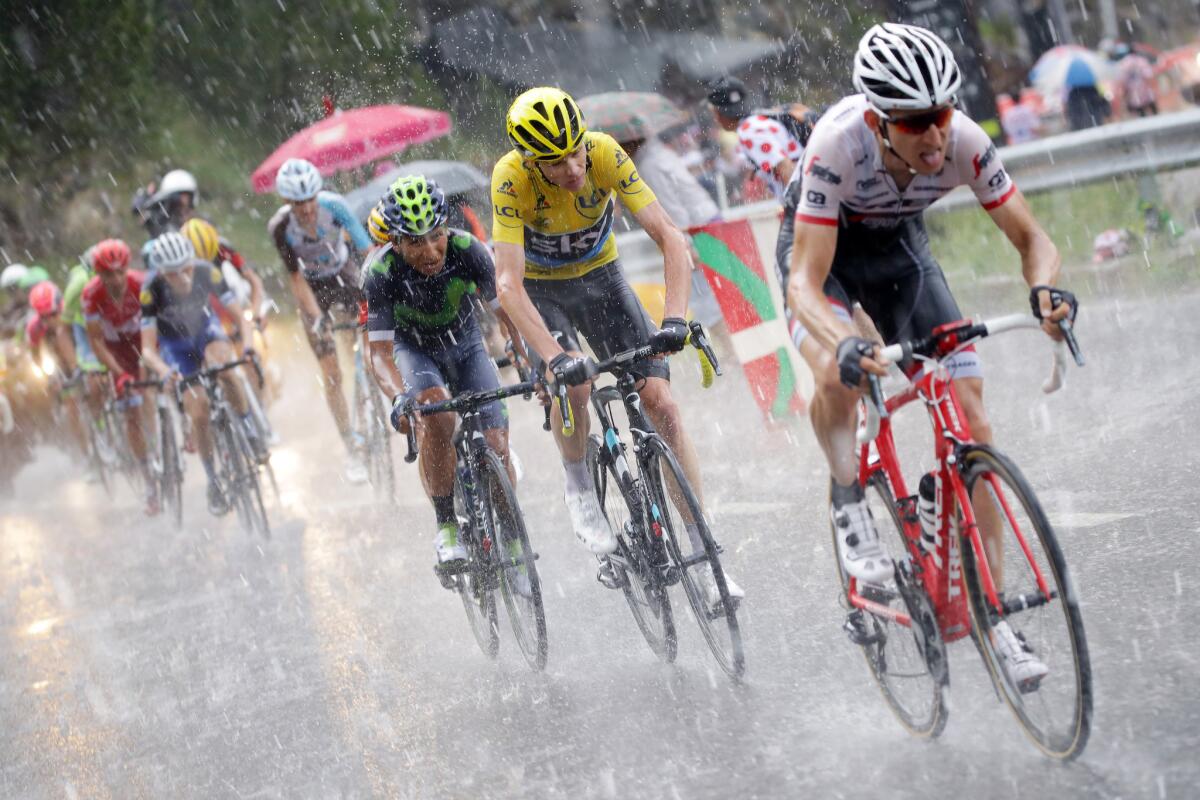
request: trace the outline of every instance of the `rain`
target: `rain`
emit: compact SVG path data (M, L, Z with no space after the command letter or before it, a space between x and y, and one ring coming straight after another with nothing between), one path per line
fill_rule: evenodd
M0 798L623 798L930 797L1194 798L1200 785L1200 645L1185 625L1199 614L1200 494L1194 342L1200 339L1200 12L1194 2L810 0L457 1L32 0L0 9L0 498ZM880 56L902 29L926 47L915 70ZM893 405L869 443L875 389ZM451 412L419 410L456 397Z

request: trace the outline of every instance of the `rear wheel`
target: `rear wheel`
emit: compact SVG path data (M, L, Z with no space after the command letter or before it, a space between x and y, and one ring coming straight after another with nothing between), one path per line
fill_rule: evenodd
M239 517L250 532L256 532L269 540L271 534L269 522L262 496L261 483L256 453L245 431L231 418L234 428L234 438L241 455L241 473L239 479Z
M363 378L367 401L365 405L365 421L364 430L366 441L369 477L377 499L393 505L396 501L395 488L395 476L389 431L388 415L385 411L382 395L370 385L370 379L364 374Z
M650 449L653 466L644 477L652 497L651 524L657 535L661 535L705 640L722 669L733 678L744 674L745 664L740 624L737 617L738 600L730 596L727 581L716 544L698 499L673 453L661 439L651 438L643 444ZM693 521L697 542L693 542L686 523L687 519ZM684 542L690 554L684 555Z
M860 591L865 597L909 616L912 624L907 626L896 623L886 617L864 612L850 623L857 626L856 637L863 641L862 650L870 670L891 710L904 727L916 736L931 738L938 736L944 728L948 717L944 688L948 683L948 668L945 647L931 602L920 584L911 573L908 540L904 532L903 513L897 503L886 475L876 471L865 486L868 504L883 545L898 568L893 579L880 586L860 584ZM835 560L844 591L848 586L848 577L836 555L838 551L836 531L833 531Z
M978 446L968 449L962 458L963 478L981 531L995 525L1001 536L988 549L987 558L1003 607L998 609L987 599L977 554L965 536L962 548L964 573L972 615L973 633L996 688L1036 746L1051 757L1068 760L1080 755L1089 738L1092 698L1090 663L1081 615L1064 557L1053 530L1031 487L1011 460L988 447ZM1029 654L1049 668L1040 680L1028 679L1022 684L1007 672L998 647L998 624L1005 621ZM1040 589L1036 575L1041 574L1049 596Z
M459 535L468 553L467 569L454 577L454 587L460 596L473 635L484 654L493 658L497 656L499 645L498 620L495 593L497 586L496 573L490 567L489 552L493 544L490 539L485 543L481 532L477 531L472 520L473 514L468 507L468 501L460 481L456 479L454 488L455 506L458 513Z
M182 524L182 486L183 480L182 463L171 413L165 407L159 409L158 415L161 452L161 488L162 498L171 518L177 526Z
M500 589L517 642L527 662L536 670L543 669L547 661L548 643L540 582L536 567L536 555L530 545L523 517L505 467L497 455L489 449L481 460L481 485L487 513L484 523L493 540L493 558L500 571Z
M677 640L672 608L666 585L656 560L643 509L644 501L629 489L621 486L616 467L604 449L598 436L588 437L587 461L604 515L618 539L618 551L610 559L610 566L642 634L654 653L665 662L673 662L677 654Z

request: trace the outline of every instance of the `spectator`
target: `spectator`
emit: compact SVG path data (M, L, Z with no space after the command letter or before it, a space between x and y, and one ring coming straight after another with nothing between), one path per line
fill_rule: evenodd
M1008 144L1019 144L1032 141L1038 137L1041 125L1040 116L1033 106L1025 102L1015 102L1011 96L1006 94L997 95L997 107L1000 117L1001 125L1004 131Z
M1117 64L1116 88L1118 96L1128 116L1143 117L1158 114L1154 67L1146 57L1134 51L1129 44L1121 42L1115 45L1112 52L1112 58Z

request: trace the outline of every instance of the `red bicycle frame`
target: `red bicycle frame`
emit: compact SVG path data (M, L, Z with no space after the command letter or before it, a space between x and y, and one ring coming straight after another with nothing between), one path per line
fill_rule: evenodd
M947 642L959 639L971 632L959 546L960 527L969 542L988 604L1002 617L1005 611L992 574L974 510L958 465L961 450L974 442L951 378L943 368L923 371L904 391L885 400L886 416L881 415L878 432L873 441L860 447L859 484L865 487L873 475L882 472L891 488L915 574L933 604L943 638ZM902 474L892 433L891 418L895 411L918 399L927 406L935 440L935 515L938 526L935 550L927 553L921 546L921 528L916 512L916 497L909 493ZM1030 566L1043 597L1050 597L1050 590L994 474L985 477ZM907 614L859 594L857 580L850 576L847 594L850 605L907 626L912 622ZM962 348L958 333L973 323L964 320L935 328L936 356L939 360Z

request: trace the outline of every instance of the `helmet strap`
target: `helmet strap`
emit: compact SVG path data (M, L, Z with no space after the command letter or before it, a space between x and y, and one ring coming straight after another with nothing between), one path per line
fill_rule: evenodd
M905 165L911 175L915 176L919 173L915 168L894 149L886 132L887 122L886 118L880 118L882 141L885 147L891 154Z

